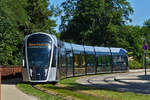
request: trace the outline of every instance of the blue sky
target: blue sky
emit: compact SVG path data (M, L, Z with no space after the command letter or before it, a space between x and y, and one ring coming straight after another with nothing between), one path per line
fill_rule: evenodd
M128 24L131 25L138 25L142 26L145 20L149 19L150 17L150 0L126 0L129 1L134 11L133 15L130 16L130 17L132 20L132 22ZM55 5L59 5L64 1L66 0L50 0L50 3ZM59 26L60 22L60 18L57 18L56 24L58 24L58 25L56 28L57 32L58 30L58 26Z

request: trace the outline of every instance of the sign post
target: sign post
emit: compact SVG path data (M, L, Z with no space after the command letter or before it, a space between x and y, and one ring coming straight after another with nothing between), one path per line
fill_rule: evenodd
M145 70L145 77L147 75L146 66L146 51L148 47L147 44L144 44L142 48L144 49L144 65L143 63Z

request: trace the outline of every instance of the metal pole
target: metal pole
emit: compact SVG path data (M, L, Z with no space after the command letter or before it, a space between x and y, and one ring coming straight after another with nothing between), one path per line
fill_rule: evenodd
M145 73L145 77L147 75L146 66L146 50L144 50L144 55L145 59L144 61Z

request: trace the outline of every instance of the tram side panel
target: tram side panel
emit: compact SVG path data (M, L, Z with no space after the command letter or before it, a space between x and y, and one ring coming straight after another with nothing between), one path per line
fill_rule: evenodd
M25 51L25 46L23 46L22 55L22 74L23 80L24 82L28 82L29 80L29 76L27 68L26 57L26 51L25 53L26 49Z
M52 62L50 70L49 81L57 81L56 74L57 76L57 50L56 46L54 46L53 55Z

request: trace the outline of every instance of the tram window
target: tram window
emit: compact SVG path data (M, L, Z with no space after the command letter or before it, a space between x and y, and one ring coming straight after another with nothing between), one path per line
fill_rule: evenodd
M52 63L52 67L56 67L56 46L54 46L53 56Z
M73 65L73 57L72 59L73 56L71 51L70 53L68 53L66 54L67 60L67 65L68 67L72 67Z
M114 56L113 57L113 65L118 66L120 66L120 64L122 61L121 56L120 55L116 55Z
M74 67L78 67L79 62L78 55L76 53L74 56Z
M95 59L93 55L87 55L87 66L95 66Z
M81 60L82 58L81 63L81 67L85 67L85 56L83 55L81 55Z
M110 56L105 56L106 60L105 58L106 62L106 65L109 66L110 66Z
M101 56L97 56L97 62L98 66L101 66Z
M62 54L61 52L61 61L62 67L66 67L66 62L65 51L61 50Z
M85 65L85 56L80 54L75 54L74 57L74 66L77 67L84 67Z
M110 66L110 56L97 56L97 60L98 66L104 66L102 67Z

